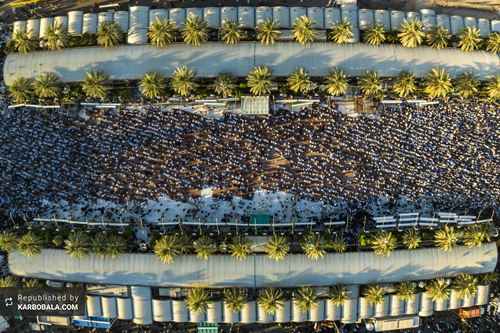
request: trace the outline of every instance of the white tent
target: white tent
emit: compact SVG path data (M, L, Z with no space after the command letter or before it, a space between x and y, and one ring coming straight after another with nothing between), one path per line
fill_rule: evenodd
M292 27L296 20L300 19L303 16L307 16L307 12L306 8L302 7L291 7L290 10L290 26Z
M46 31L49 27L54 22L54 18L48 17L44 18L43 17L40 21L39 38L41 38L45 37ZM28 22L29 24L29 21Z
M82 33L96 34L97 30L98 20L98 15L94 13L87 13L83 15L83 22Z
M255 7L255 23L257 26L263 22L269 19L273 20L273 11L271 7L263 6L259 7Z
M174 24L178 29L181 29L186 19L186 9L184 8L173 8L169 10L169 15L170 23Z
M254 7L238 7L238 23L240 24L242 28L246 28L251 29L255 28L255 12Z
M238 15L237 8L235 7L222 7L221 14L221 24L225 23L224 22L232 20L233 21L237 22L238 20Z
M278 22L277 28L289 29L290 27L290 8L288 7L278 6L273 8L272 12L273 16L273 20Z
M123 31L123 32L127 32L129 28L129 12L127 11L117 11L116 13L115 11L113 18L114 22L118 24L118 26L120 26Z
M82 34L83 16L83 12L81 11L70 11L72 12L68 12L68 35L77 35Z
M204 19L207 23L208 28L215 29L219 28L221 26L220 15L220 8L216 7L205 7L207 8L203 8L203 17Z
M307 17L311 20L315 22L314 28L319 29L325 29L324 12L323 8L317 7L308 7L307 10Z
M149 12L149 26L151 26L153 22L155 22L157 18L162 22L166 19L170 18L169 17L169 13L168 9L151 9Z
M38 19L31 19L27 21L27 28L29 32L31 29L31 35L30 33L31 38L39 38L40 32L40 20ZM16 27L15 27L14 31L18 28Z

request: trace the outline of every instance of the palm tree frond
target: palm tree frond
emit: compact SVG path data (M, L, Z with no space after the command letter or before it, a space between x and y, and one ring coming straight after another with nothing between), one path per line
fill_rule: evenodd
M183 23L183 28L180 30L185 42L188 44L192 44L196 46L200 45L208 40L208 27L207 22L199 16L195 17L190 17L186 19L185 23Z

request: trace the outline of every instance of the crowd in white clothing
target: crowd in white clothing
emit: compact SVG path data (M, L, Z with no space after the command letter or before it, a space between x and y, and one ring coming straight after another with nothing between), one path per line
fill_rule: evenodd
M424 199L442 209L455 209L493 207L497 205L500 192L498 147L500 142L500 115L498 107L486 104L428 106L422 109L407 106L400 109L387 108L378 119L344 117L334 108L316 105L311 109L298 112L280 110L268 118L250 118L230 113L218 120L183 111L162 112L154 107L144 110L123 110L118 113L97 114L88 119L38 111L13 112L1 115L0 142L0 202L4 209L17 215L36 212L44 199L53 202L65 200L71 203L90 202L103 199L119 203L139 202L165 196L183 202L198 198L203 187L214 187L214 197L227 201L235 196L250 198L257 189L290 192L300 198L332 204L343 203L355 210L377 201L381 194L396 201L399 195L417 201Z

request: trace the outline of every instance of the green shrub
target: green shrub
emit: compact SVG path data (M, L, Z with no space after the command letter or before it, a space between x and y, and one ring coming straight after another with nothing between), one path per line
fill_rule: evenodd
M432 230L423 230L421 233L423 242L424 241L430 241L434 240L434 238L435 232Z
M362 233L360 237L360 245L363 246L367 246L371 245L371 241L372 237L371 234L367 233Z
M53 242L56 247L59 247L64 244L64 237L62 235L58 235L54 237Z

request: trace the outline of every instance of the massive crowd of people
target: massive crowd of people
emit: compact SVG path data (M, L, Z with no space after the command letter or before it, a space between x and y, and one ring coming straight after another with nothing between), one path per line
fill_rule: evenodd
M219 120L184 111L163 112L153 107L146 110L123 110L118 113L107 112L84 118L78 116L31 110L10 112L0 115L0 206L16 215L37 211L44 199L53 202L64 200L73 203L102 199L120 203L138 202L165 196L184 202L200 196L201 189L208 186L215 187L214 196L224 200L234 196L251 197L256 189L294 193L297 197L328 204L341 202L360 208L369 203L375 203L381 194L397 199L401 195L415 201L424 199L435 204L441 209L461 209L475 207L497 207L500 191L498 146L500 142L500 115L498 107L486 104L428 106L420 108L408 106L397 109L388 108L378 119L344 117L335 108L317 104L310 110L295 112L280 110L268 118L253 118L227 113Z

